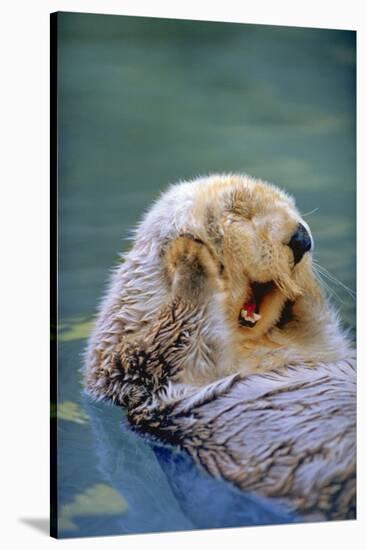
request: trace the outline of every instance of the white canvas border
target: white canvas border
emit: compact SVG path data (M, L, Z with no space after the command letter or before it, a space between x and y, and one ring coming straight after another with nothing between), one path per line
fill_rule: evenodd
M365 412L363 365L365 361L365 345L362 336L365 329L365 315L361 305L366 303L363 276L365 272L365 217L362 206L365 202L365 131L366 111L365 50L366 34L361 1L339 2L312 0L300 3L278 0L274 2L259 0L250 3L227 1L216 5L209 1L176 3L158 0L71 0L31 1L10 0L2 5L1 60L1 126L2 142L0 220L2 241L1 284L1 341L4 352L1 357L2 403L1 425L2 443L1 463L2 539L5 548L22 547L42 549L54 544L62 544L70 548L108 548L120 545L131 549L144 545L154 548L183 548L194 545L258 548L275 546L284 549L321 548L344 549L347 545L357 548L363 543L365 508L362 487L364 487L365 439L362 435ZM202 531L169 534L54 541L38 530L30 527L24 520L48 517L48 440L49 381L48 366L49 212L49 13L57 10L180 18L349 29L358 30L358 296L359 416L358 521L350 522Z

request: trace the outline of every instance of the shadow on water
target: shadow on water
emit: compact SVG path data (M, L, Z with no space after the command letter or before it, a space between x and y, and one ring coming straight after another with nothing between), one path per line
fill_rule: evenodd
M175 496L186 516L190 518L196 528L219 528L290 523L302 520L287 510L285 506L274 500L270 500L251 494L240 491L226 482L214 479L204 474L186 454L166 447L152 445L160 465L166 475Z
M226 482L214 479L201 470L186 453L158 444L150 439L136 434L130 429L126 420L121 420L116 428L112 430L104 409L105 405L91 403L85 398L87 412L91 419L92 427L99 467L107 481L122 494L131 505L131 515L126 519L130 527L136 522L136 530L143 520L144 529L154 530L233 527L259 525L289 523L300 520L278 501L266 499L240 491ZM145 524L147 512L150 519L150 525Z

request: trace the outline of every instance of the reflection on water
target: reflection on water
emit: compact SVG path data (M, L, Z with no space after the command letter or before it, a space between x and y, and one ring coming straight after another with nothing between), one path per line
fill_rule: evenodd
M294 520L285 509L245 494L205 476L184 456L155 446L131 433L122 422L122 410L103 404L92 404L81 393L79 370L86 339L110 268L118 261L117 253L128 248L130 229L168 183L210 172L237 171L273 181L294 195L314 234L316 259L348 287L355 288L355 34L349 32L294 28L68 14L61 14L59 21L59 294L59 488L60 536L97 535L269 523ZM355 329L355 303L343 288L329 281L345 324Z

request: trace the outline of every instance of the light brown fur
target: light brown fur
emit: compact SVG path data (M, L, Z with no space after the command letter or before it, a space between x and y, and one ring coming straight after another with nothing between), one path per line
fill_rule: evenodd
M164 195L147 216L138 229L134 246L115 273L89 343L84 379L87 390L96 398L109 398L119 404L127 406L131 422L143 430L183 446L212 473L225 477L243 488L253 488L266 494L271 492L265 479L250 476L250 462L255 455L260 462L263 449L247 448L239 442L250 436L263 415L258 407L252 425L247 422L243 399L243 413L233 419L234 424L228 430L228 401L240 399L240 385L222 382L232 375L259 385L269 371L279 372L284 384L280 394L288 392L287 404L293 390L292 381L286 385L289 369L295 369L301 381L312 371L316 388L323 379L326 389L333 364L335 374L340 369L344 380L354 380L354 352L321 288L313 271L311 253L307 252L297 265L288 244L299 223L305 224L290 197L271 185L245 176L219 175L174 187ZM294 481L284 496L300 509L302 485L296 477L293 465L305 459L296 445L288 448L289 460L281 465L282 459L274 455L275 471ZM327 517L348 517L349 502L354 502L354 455L346 466L337 462L337 452L330 456L329 470L340 485L343 471L347 481L347 499ZM238 319L240 310L256 283L269 284L260 306L260 319L254 327L239 326ZM305 500L304 510L327 513L324 507L308 504L325 498L330 483L308 478L317 496ZM353 416L345 428L345 436L334 442L354 454ZM220 445L219 432L226 425L238 458L232 462L227 445ZM202 420L191 425L190 417L200 399L205 406ZM308 389L302 396L304 409L320 396ZM214 413L216 430L205 430L203 418ZM297 416L289 407L289 421L292 427L302 425ZM304 416L303 420L313 429L323 420ZM344 401L341 383L336 386L336 403ZM183 404L186 412L176 421L173 412ZM354 392L347 393L346 402L353 411ZM280 425L273 437L278 443L284 435ZM217 468L207 466L207 456L218 463ZM272 435L271 417L263 423ZM203 452L196 454L194 441L199 442ZM343 413L334 405L341 423ZM319 448L326 444L319 436ZM327 378L321 374L326 365ZM243 430L234 430L241 422ZM182 435L174 439L172 432Z

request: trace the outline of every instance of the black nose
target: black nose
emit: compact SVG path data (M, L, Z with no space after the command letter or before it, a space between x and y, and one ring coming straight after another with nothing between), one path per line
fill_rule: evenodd
M294 261L296 265L301 260L305 253L311 249L312 243L310 236L308 232L304 226L300 223L298 226L296 231L288 244L292 251L294 256Z

